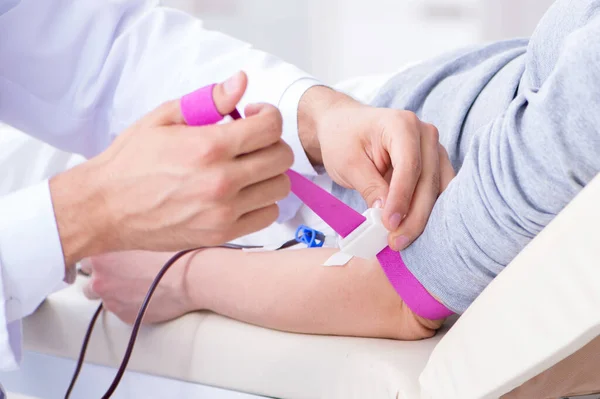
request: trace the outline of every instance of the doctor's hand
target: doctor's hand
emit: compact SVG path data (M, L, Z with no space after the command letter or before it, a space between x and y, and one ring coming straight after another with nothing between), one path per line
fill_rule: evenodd
M438 131L433 125L423 122L412 112L391 109L375 108L362 104L343 94L322 86L317 86L308 90L302 98L298 112L300 141L313 165L323 165L332 179L342 186L356 190L363 196L369 207L384 207L383 222L390 232L389 245L396 250L402 250L412 243L423 231L436 201L448 179L441 177L453 176L454 172L445 150L439 143Z
M50 189L66 264L70 265L84 258L101 253L140 249L159 251L174 251L200 246L217 245L263 228L275 221L278 215L276 202L286 197L290 190L290 183L284 173L293 163L293 152L282 140L282 119L278 109L269 105L250 105L245 109L246 118L227 124L198 127L185 125L178 100L165 103L144 117L120 135L105 152L78 166L50 180ZM247 83L246 74L241 73L214 88L213 96L218 109L223 115L232 112L244 93Z

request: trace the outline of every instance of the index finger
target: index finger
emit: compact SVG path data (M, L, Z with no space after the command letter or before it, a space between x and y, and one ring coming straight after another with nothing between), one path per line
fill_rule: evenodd
M254 152L270 146L276 143L280 140L282 135L283 123L281 114L277 108L269 104L253 104L248 106L245 109L246 118L237 120L227 124L217 126L223 129L217 133L217 139L226 141L227 145L231 152L231 156L239 156Z
M387 229L394 232L408 213L414 192L421 173L421 157L420 134L410 134L413 132L404 132L404 134L390 135L386 148L389 154L393 168L388 195L385 204L383 215L383 221Z

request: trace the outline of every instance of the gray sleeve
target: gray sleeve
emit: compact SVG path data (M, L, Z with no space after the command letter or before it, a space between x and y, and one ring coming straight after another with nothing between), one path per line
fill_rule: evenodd
M539 88L522 81L521 89L504 114L477 132L472 141L461 170L437 202L424 232L402 255L408 267L428 290L454 311L462 313L491 281L565 206L600 170L600 35L599 22L596 18L566 38L555 66Z

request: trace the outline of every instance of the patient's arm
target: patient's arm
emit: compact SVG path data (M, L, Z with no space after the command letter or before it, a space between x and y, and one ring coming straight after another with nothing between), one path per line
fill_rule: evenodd
M294 332L408 339L417 339L431 336L442 322L428 322L415 316L404 304L391 285L377 262L354 258L345 267L325 267L320 265L335 251L328 249L316 249L261 253L246 253L239 251L217 249L198 254L196 262L200 264L193 272L197 276L187 281L200 281L200 290L190 289L199 306L229 317L266 327Z
M582 2L581 18L591 18L576 22L583 26L569 35L563 42L540 55L533 49L517 94L505 111L480 129L470 141L464 162L456 177L437 201L423 233L412 245L401 253L408 268L426 289L457 313L463 313L485 288L513 259L579 192L600 170L600 82L600 70L597 66L600 47L596 39L600 34L600 9L591 12ZM537 66L535 61L539 55L544 62ZM549 35L543 39L551 42L556 37ZM554 61L556 56L556 65L548 71ZM593 43L595 47L591 50L588 43Z
M442 321L428 321L415 316L402 301L388 281L377 261L366 261L356 257L343 267L325 267L320 265L335 251L330 249L295 250L263 253L253 253L224 249L209 249L195 252L174 265L155 294L146 321L155 322L176 317L184 313L199 309L206 309L239 320L262 326L281 330L304 333L374 337L413 340L432 336L441 325ZM131 322L153 277L169 255L135 252L109 255L95 258L93 262L93 294L101 295L107 308L126 321ZM116 261L121 267L113 267Z

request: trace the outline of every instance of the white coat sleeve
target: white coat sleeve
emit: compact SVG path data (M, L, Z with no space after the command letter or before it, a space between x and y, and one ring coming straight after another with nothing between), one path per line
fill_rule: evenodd
M96 1L58 0L11 0L0 11L0 119L59 148L90 157L103 150L116 135L143 115L164 101L179 97L205 85L223 80L239 70L247 71L250 85L240 107L253 102L265 102L280 106L286 123L284 137L294 148L296 156L295 170L306 175L315 175L297 139L296 113L299 100L304 91L318 82L309 75L271 55L255 49L248 44L217 32L204 30L201 20L176 10L159 6L159 0L112 0Z
M245 70L249 77L249 87L239 109L252 102L266 102L279 106L284 117L284 138L293 148L295 155L294 169L306 175L316 175L297 137L297 107L303 92L318 82L307 74L273 56L254 49L248 44L219 33L205 30L200 20L176 10L160 7L158 0L114 0L92 1L62 0L11 0L0 4L0 120L61 149L90 157L104 150L118 133L164 101L177 98L202 86L223 80L239 70ZM64 278L63 258L47 182L0 199L0 267L3 289L0 296L4 311L0 313L0 353L10 352L10 342L16 342L10 322L31 312ZM295 213L299 203L292 198L283 202L282 216L287 219Z

